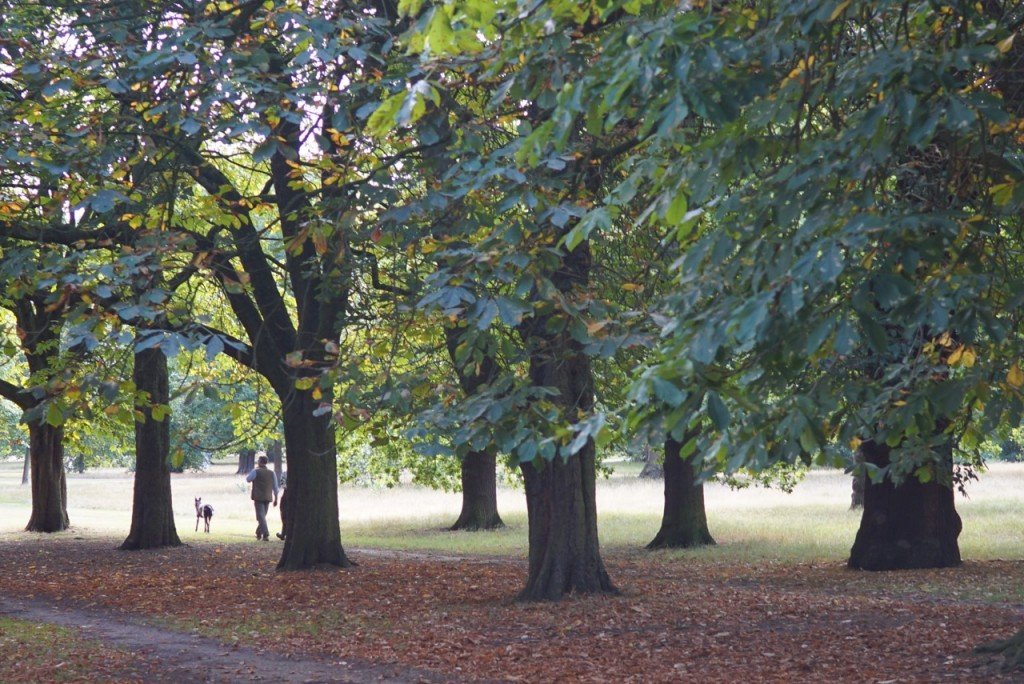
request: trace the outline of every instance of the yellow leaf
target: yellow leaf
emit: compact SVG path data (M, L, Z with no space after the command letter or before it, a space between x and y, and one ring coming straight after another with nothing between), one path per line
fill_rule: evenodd
M312 239L316 253L319 255L325 254L327 250L327 241L325 236L320 231L314 231L312 235Z
M1012 47L1016 34L1015 32L1005 39L997 43L997 48L1000 53L1003 54L1007 53Z
M850 440L849 444L852 450L857 450L863 441L860 438L855 436Z
M829 22L836 20L846 9L851 3L851 0L844 0L835 8L829 18Z
M314 400L320 400L322 397L322 390L318 387L314 387L312 390L311 395Z
M964 366L968 368L973 367L976 361L977 357L976 353L970 346L964 350L962 357L962 362Z
M625 283L621 285L621 289L626 291L633 292L633 291L640 292L644 292L644 286L640 284L632 283Z
M1024 372L1017 363L1014 363L1009 370L1007 374L1007 381L1012 387L1017 388L1024 386Z
M951 353L947 360L947 364L951 366L956 365L960 360L964 352L965 347L961 345Z

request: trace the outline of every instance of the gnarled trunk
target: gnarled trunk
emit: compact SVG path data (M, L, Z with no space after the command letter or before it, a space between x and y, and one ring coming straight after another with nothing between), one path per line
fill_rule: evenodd
M951 567L961 562L957 539L962 528L961 520L955 509L953 488L939 482L950 481L952 462L948 457L945 467L950 471L926 484L911 476L897 487L887 478L879 483L867 481L864 496L864 507L861 522L848 562L850 568L870 570L884 570ZM890 446L868 440L859 446L866 462L882 468L890 464Z
M32 514L25 530L33 532L58 532L68 528L66 476L64 466L63 429L43 422L37 423L29 423L31 464Z
M179 546L181 542L177 534L173 514L169 461L170 443L170 417L166 416L161 420L153 419L151 406L137 406L143 419L135 422L135 443L136 463L131 527L128 536L121 545L121 550L131 550ZM168 376L166 356L159 348L149 348L136 353L134 357L133 379L137 391L147 393L151 405L160 405L166 407L169 403Z
M505 526L497 511L496 478L496 457L493 451L470 451L462 462L461 467L462 497L462 509L459 517L450 529L471 531L493 529Z
M665 443L664 474L664 511L661 527L653 540L647 545L647 549L672 548L686 548L716 544L708 529L704 498L703 484L698 482L692 462L679 456L683 444L667 436Z
M557 600L569 593L617 593L607 573L599 552L595 495L596 484L595 446L591 438L577 453L569 456L557 452L551 461L523 464L529 523L529 573L526 586L519 596L520 601ZM592 413L594 402L593 375L590 359L561 322L552 319L561 314L553 311L536 319L529 330L527 340L531 348L530 379L533 385L555 391L548 399L561 407L563 416L573 422ZM584 242L563 257L559 270L553 274L552 281L561 292L575 296L581 294L587 283L591 261L589 244Z
M338 504L338 480L333 416L330 411L317 416L312 415L321 403L312 398L309 391L295 390L291 396L282 398L282 413L288 462L288 487L289 509L284 531L286 539L282 555L277 566L278 570L300 570L322 565L348 567L354 564L346 557L341 543Z

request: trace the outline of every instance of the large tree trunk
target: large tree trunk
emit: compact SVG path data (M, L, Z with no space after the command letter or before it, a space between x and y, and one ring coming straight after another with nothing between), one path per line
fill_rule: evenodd
M661 527L655 537L648 545L647 549L672 548L686 548L716 544L708 529L704 498L703 484L698 482L692 462L679 456L683 444L667 436L665 443L664 474L664 511Z
M460 516L450 529L471 531L493 529L505 526L497 511L496 476L496 457L493 451L470 451L461 464L462 506Z
M945 462L949 472L925 484L911 476L897 487L887 478L879 483L868 481L865 489L862 519L848 562L849 567L868 570L883 570L950 567L961 562L957 539L963 526L954 506L954 492L950 486L939 483L950 481L952 464L950 458ZM868 441L860 446L866 462L882 468L889 464L890 448L883 443Z
M30 479L31 448L26 445L25 451L21 484L24 485L29 483Z
M288 462L288 487L289 509L284 531L286 539L282 555L277 566L278 570L300 570L322 565L348 567L354 564L346 557L341 543L338 506L338 480L333 416L330 411L317 416L312 415L321 403L312 398L309 391L295 390L291 396L282 398L282 413Z
M519 600L557 600L569 593L617 593L606 571L599 552L595 495L596 483L595 444L589 439L584 447L569 457L557 452L550 462L523 464L529 523L529 575ZM571 338L566 326L550 325L559 314L553 311L532 321L527 340L531 348L530 379L533 385L556 391L549 399L560 406L563 415L572 423L592 413L594 402L592 367L580 344ZM559 270L553 274L552 281L561 292L574 296L583 295L588 280L591 258L589 244L585 242L563 257Z
M69 519L66 506L67 496L63 443L63 429L43 422L29 424L31 461L32 512L25 531L40 532L57 532L69 528Z
M136 461L132 518L130 532L120 548L124 550L131 550L179 546L181 542L177 534L173 514L169 460L170 442L170 417L166 416L161 420L154 420L150 406L138 406L144 420L135 422L135 443ZM150 404L165 406L169 405L168 375L166 358L161 349L153 348L135 353L133 378L137 391L147 393Z
M526 586L519 595L520 601L558 600L569 593L616 593L600 557L596 524L594 448L592 442L565 461L559 455L551 461L542 461L539 467L531 463L522 464L527 499L529 534L529 573Z
M256 467L256 449L240 449L238 456L238 467L236 474L246 475Z

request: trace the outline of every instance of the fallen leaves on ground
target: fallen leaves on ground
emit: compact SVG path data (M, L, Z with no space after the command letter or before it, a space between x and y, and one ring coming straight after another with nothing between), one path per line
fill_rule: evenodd
M717 681L915 681L1020 680L1020 673L1002 675L970 652L974 644L1011 635L1024 624L1024 611L1019 604L987 598L1023 585L1023 561L968 562L953 569L875 573L848 571L840 562L810 565L717 563L670 554L611 553L605 559L622 596L575 596L556 604L517 604L513 599L525 579L525 561L349 550L359 566L352 569L275 573L279 547L259 544L222 545L199 543L171 550L117 552L109 541L48 539L0 544L0 590L10 594L95 603L208 633L226 641L258 646L291 655L356 660L433 670L443 678L539 681L660 681L694 679Z
M131 679L145 681L143 677L130 674L135 669L132 654L123 650L108 647L70 629L18 620L0 618L0 671L4 682L91 681L114 676L120 681Z

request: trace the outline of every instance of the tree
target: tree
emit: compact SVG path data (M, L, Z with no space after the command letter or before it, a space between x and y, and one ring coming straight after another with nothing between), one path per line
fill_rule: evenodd
M255 467L256 459L256 450L252 448L244 448L239 450L238 455L238 467L235 474L246 475Z
M897 487L909 478L953 486L951 447L970 449L978 427L1015 424L1021 407L1015 311L1019 272L1002 258L1016 251L1018 144L1002 127L1016 119L999 92L977 86L976 79L1002 61L1012 43L1005 24L992 23L980 7L961 4L952 15L903 2L832 4L809 1L779 7L717 4L714 12L635 5L603 35L602 50L557 98L557 106L532 135L537 141L570 139L580 116L593 128L643 112L648 123L634 170L591 212L610 211L641 192L650 216L664 219L681 249L673 291L660 318L662 336L635 396L677 395L674 414L653 416L678 434L697 411L710 427L700 446L711 463L726 471L781 463L837 462L835 444L882 442L890 449L887 460L871 465L872 485L887 480ZM936 511L911 489L897 492L923 521ZM939 516L947 549L958 531L952 508Z
M455 530L482 530L499 528L504 526L497 509L497 498L496 455L494 445L480 449L469 449L461 459L462 506L459 517L450 529ZM445 338L448 355L458 374L461 387L467 396L472 396L485 385L491 385L497 378L499 370L494 356L486 354L469 368L459 363L459 345L461 336L458 328L450 326L445 328Z
M120 549L129 550L177 546L181 544L176 531L171 500L170 473L170 419L167 414L169 405L168 373L166 356L158 347L136 350L134 357L133 382L142 400L136 410L139 414L135 421L136 463L131 529Z
M58 532L68 528L66 479L64 461L62 417L60 410L54 402L51 370L56 367L59 354L60 307L51 307L46 293L18 294L16 289L8 286L7 291L15 297L10 303L14 312L21 338L21 348L29 369L28 387L21 387L0 379L0 393L21 409L29 430L29 449L28 458L31 475L29 479L32 490L32 512L25 530L40 532Z
M682 443L669 436L665 439L664 479L665 503L661 527L655 537L648 545L647 549L670 548L687 548L716 544L708 529L702 482L698 482L696 469L692 461L692 454L683 457L682 450L684 446L694 449L697 439L696 431L692 431L685 435Z

